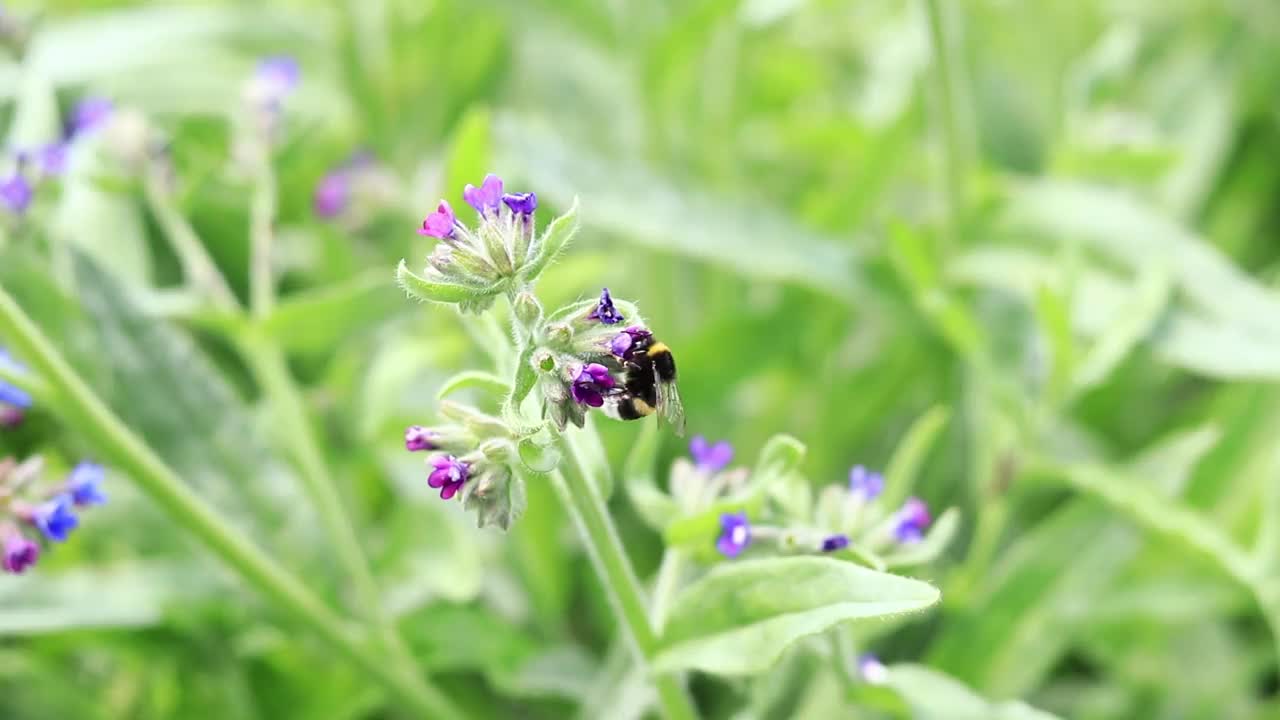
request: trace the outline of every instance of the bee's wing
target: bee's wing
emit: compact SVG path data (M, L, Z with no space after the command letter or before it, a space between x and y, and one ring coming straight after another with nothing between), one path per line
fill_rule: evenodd
M667 382L659 381L657 385L658 393L658 414L663 421L670 424L678 436L683 436L685 432L685 412L675 382Z

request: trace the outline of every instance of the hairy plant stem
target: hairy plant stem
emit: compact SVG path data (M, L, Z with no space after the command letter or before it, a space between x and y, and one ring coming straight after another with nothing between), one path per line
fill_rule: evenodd
M185 278L203 292L219 310L230 311L238 310L240 306L234 294L191 225L174 204L170 191L164 185L165 181L159 168L147 167L143 173L143 185L144 195L149 208L159 224L178 258Z
M660 633L666 622L670 604L676 592L679 588L681 576L684 572L684 557L680 550L673 547L669 547L664 550L655 582L650 616L652 625L656 632Z
M595 483L575 467L574 472L566 473L556 470L549 475L555 490L575 521L585 541L589 554L621 625L646 665L652 660L657 644L657 636L651 624L639 581L629 560L605 503ZM669 720L692 720L698 717L696 709L677 676L659 674L654 680L663 714ZM562 438L565 457L574 456Z
M125 474L181 527L194 534L232 569L281 608L310 627L334 649L413 710L428 717L458 719L464 717L441 692L363 642L345 626L345 622L298 579L263 553L191 490L157 454L125 426L60 355L10 295L0 288L0 333L53 391L57 404L52 409L61 414L68 423L93 440L97 451Z

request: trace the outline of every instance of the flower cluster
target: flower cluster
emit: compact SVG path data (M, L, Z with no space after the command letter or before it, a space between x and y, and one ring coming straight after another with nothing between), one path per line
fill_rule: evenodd
M477 511L478 526L495 525L505 530L523 511L525 502L523 486L512 472L515 440L500 419L456 403L444 402L441 411L452 423L430 428L416 425L405 429L404 444L407 451L430 453L426 459L427 485L438 492L442 499L449 500L459 496L467 509Z
M865 551L880 552L921 542L932 521L926 502L914 497L907 499L901 507L889 513L876 502L885 489L884 476L859 464L850 470L847 487L832 486L820 497L813 527L780 527L751 523L744 512L726 513L721 516L721 533L717 541L717 549L728 558L736 557L744 551L754 538L776 540L783 549L831 553L845 550L856 544ZM695 457L708 452L702 448L691 448Z
M12 427L20 424L24 417L26 410L32 406L32 397L22 389L0 379L0 427ZM2 348L0 348L0 365L13 370L21 370L21 366Z
M0 175L0 203L10 214L21 215L27 211L35 197L35 190L40 181L61 176L66 172L73 143L96 132L110 121L114 112L114 105L109 99L89 96L81 100L65 122L63 135L58 140L33 147L19 148L10 159L8 169Z
M65 542L79 524L77 510L106 503L107 498L102 488L106 473L101 465L85 461L75 466L61 482L49 484L41 482L43 462L37 457L18 464L10 459L0 461L0 540L3 544L3 564L5 572L21 574L36 563L42 551L42 545Z

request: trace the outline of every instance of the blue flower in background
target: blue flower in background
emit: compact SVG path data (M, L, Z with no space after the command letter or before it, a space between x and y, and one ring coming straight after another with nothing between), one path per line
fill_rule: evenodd
M721 515L722 531L716 545L718 551L727 557L733 558L739 555L751 542L750 524L744 511L737 513L728 513Z
M699 470L709 474L713 474L720 471L731 463L734 453L732 445L727 441L720 441L714 444L708 443L704 436L697 435L690 441L689 452Z
M850 470L849 479L849 487L850 491L861 496L864 501L874 499L884 491L884 479L881 474L869 470L861 465L856 465Z
M78 525L79 521L73 510L71 497L66 494L61 494L36 507L31 516L30 521L48 540L56 542L63 542Z
M107 497L101 489L101 485L105 478L105 472L102 466L92 462L85 461L80 463L72 470L67 483L67 489L75 505L80 507L105 504Z
M0 402L21 409L29 408L32 403L30 395L22 389L0 380ZM0 348L0 366L5 366L14 369L22 369L20 365L2 348Z
M14 170L8 177L0 180L0 201L12 214L23 214L30 205L34 195L32 185L19 170Z

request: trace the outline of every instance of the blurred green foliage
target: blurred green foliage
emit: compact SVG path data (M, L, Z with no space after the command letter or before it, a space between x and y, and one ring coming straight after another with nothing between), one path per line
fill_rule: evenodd
M404 426L433 417L439 383L461 368L483 365L456 314L404 302L391 277L400 257L418 266L430 247L412 231L437 200L492 170L560 212L579 196L585 231L541 285L549 307L608 288L636 300L678 357L691 432L731 439L744 459L781 431L809 446L804 472L818 484L841 483L854 462L883 468L913 421L934 405L952 412L914 490L937 507L960 506L964 523L945 558L915 573L942 589L942 606L920 620L859 633L895 669L889 689L844 686L824 643L799 644L763 677L725 680L696 674L690 686L706 717L1038 718L1026 703L1069 718L1279 718L1280 578L1280 294L1273 288L1280 248L1280 5L1270 0L1056 0L1039 3L799 0L564 0L139 3L51 1L4 15L32 20L24 51L0 63L1 116L11 148L51 139L77 97L98 93L139 111L170 140L179 207L241 300L248 298L250 187L232 164L231 115L259 56L294 54L304 70L278 154L280 303L264 325L283 348L397 622L424 668L474 717L636 717L651 711L651 692L619 643L601 590L550 490L531 485L528 512L510 534L475 530L458 508L435 501L399 440ZM7 718L374 718L399 716L386 696L280 618L117 476L111 502L29 576L0 578L0 716ZM356 602L290 467L291 448L235 350L240 331L195 295L139 182L76 177L0 245L0 279L110 405L202 494L338 606ZM311 193L323 173L366 148L402 182L402 199L352 227L315 218ZM20 431L0 434L5 451L92 453L93 447L37 410ZM663 544L621 492L610 501L641 575L655 572ZM599 421L614 468L621 467L637 427ZM44 246L78 247L106 270L44 262ZM659 467L685 450L668 437Z

